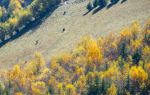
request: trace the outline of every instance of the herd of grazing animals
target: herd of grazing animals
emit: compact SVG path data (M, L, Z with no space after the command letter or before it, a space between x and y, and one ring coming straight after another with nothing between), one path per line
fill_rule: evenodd
M4 0L0 1L0 40L3 42L4 41L9 37L10 38L14 35L15 35L19 32L21 33L25 28L29 28L33 26L32 25L34 22L35 24L39 21L40 21L43 16L45 16L42 14L48 13L46 12L52 9L50 8L53 8L57 6L61 3L65 3L69 0L27 0L21 1L23 0ZM93 0L88 4L91 4L87 6L87 9L91 8L93 5L93 7L105 5L109 4L111 1L111 3L115 3L121 0ZM122 2L127 0L122 0L120 1ZM4 14L1 15L1 13L2 13ZM5 20L2 19L6 18L5 19ZM19 13L18 11L19 9ZM40 6L41 5L43 6Z

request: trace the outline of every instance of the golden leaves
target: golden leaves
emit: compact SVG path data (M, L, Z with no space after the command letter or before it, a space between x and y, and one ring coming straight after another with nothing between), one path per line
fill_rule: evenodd
M92 40L91 40L87 46L87 57L93 59L91 60L100 62L101 61L103 56L102 53L99 48L96 41Z
M11 80L12 80L23 77L24 74L22 74L23 72L21 70L19 65L15 65L12 71L8 72L8 75Z
M71 58L72 58L71 54L67 53L64 53L60 55L60 57L61 63L66 64L70 62L71 62Z
M83 75L81 75L78 80L77 83L77 87L81 90L85 89L86 85L86 77Z
M133 81L144 82L148 79L148 75L141 66L134 66L130 69L129 73L130 77Z
M142 40L140 39L136 39L138 40L131 40L131 48L134 52L141 47L142 43Z
M102 73L101 72L101 77L105 79L106 78L110 78L111 80L115 80L118 75L119 71L119 70L116 64L112 63L114 64L107 70Z
M46 89L45 91L46 88L45 83L46 82L38 81L31 84L32 95L44 95L46 92L45 93Z
M150 47L149 46L145 46L143 49L143 55L148 56L150 56Z
M103 58L103 53L101 49L98 45L97 41L89 37L84 37L80 43L79 44L80 47L82 47L82 51L83 53L82 54L86 57L87 61L94 63L101 63L101 62Z
M84 71L83 68L79 67L77 67L76 70L76 74L79 75L84 75Z
M70 84L67 84L66 87L67 95L77 95L76 92L76 87L75 89L74 85Z
M4 16L3 15L3 11L1 5L0 7L0 17Z
M138 35L139 37L139 32L141 31L141 27L139 23L140 22L134 21L136 22L132 23L130 27L127 27L122 30L120 34L121 36L122 41L123 40L136 39L137 37Z
M21 92L17 92L13 95L25 95Z
M117 95L117 86L116 88L115 84L113 84L109 87L111 88L108 88L107 93L107 95Z
M9 6L13 13L14 14L18 14L22 8L21 4L19 0L10 0L10 2Z
M63 83L58 83L58 86L57 84L58 92L57 90L58 94L59 95L66 95L64 89L63 85L64 87Z
M132 35L131 30L130 32L130 28L125 28L121 31L121 35L120 33L122 39L124 40L125 39L129 39Z
M35 61L38 66L41 67L45 65L45 61L42 55L40 54L42 53L36 52L35 55Z
M136 21L132 23L130 27L131 34L132 33L136 35L139 31L140 32L141 31L141 27L138 21Z
M17 92L12 93L18 95L26 91L30 94L35 95L55 94L62 95L79 95L84 92L87 93L91 91L97 94L97 95L107 93L107 95L113 95L120 94L120 89L124 89L123 95L124 94L130 95L131 91L128 89L136 89L134 90L136 93L137 89L133 87L139 87L138 90L141 91L150 85L149 83L150 71L150 66L149 59L150 49L149 45L144 42L143 39L144 35L138 36L142 33L140 27L136 21L128 28L126 28L121 32L120 37L112 34L105 38L100 38L96 40L90 37L84 37L81 41L73 51L68 53L63 53L55 57L53 57L48 65L46 64L43 56L38 52L35 53L35 57L34 59L19 65L14 66L12 70L7 71L7 75L4 79L10 82L12 86ZM136 50L140 51L139 55L142 55L135 67L133 60L137 59L132 57ZM119 50L121 45L125 45L121 49L124 54L128 57L125 59L121 55ZM11 19L10 22L14 23L16 19ZM96 89L101 90L105 90L100 92ZM7 83L6 87L10 84ZM106 64L100 64L104 62ZM19 92L18 90L19 87Z

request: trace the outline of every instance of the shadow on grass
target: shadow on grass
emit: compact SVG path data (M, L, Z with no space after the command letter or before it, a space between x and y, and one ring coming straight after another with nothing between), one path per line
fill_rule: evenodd
M86 13L83 14L84 17L86 15L92 11L93 11L92 15L93 15L104 8L105 6L98 6L98 8L95 9L94 7L93 9L89 10ZM93 11L94 10L94 11Z
M119 0L114 0L114 1L110 3L107 7L107 9L111 8L111 7L119 2Z
M93 9L89 10L84 14L82 15L84 16L91 12L93 10L94 10L92 14L93 15L100 11L101 10L106 7L106 9L108 9L115 5L116 4L120 1L121 1L121 4L127 1L128 0L111 0L111 3L108 5L105 4L102 6L99 5L99 7L95 9L96 8L91 8Z
M101 6L97 8L93 11L92 15L96 14L98 12L104 8L105 8L105 6Z
M127 1L128 0L122 0L121 3L121 4Z
M32 21L25 26L27 27L25 27L20 31L16 32L16 34L9 38L8 38L4 41L0 42L0 48L10 41L12 41L18 38L22 35L30 31L31 29L32 31L37 30L35 29L39 27L39 25L41 25L44 21L44 20L50 16L54 11L56 9L60 6L58 5L51 7L46 10L45 12L41 13L37 19L33 21Z
M88 11L82 15L84 16L91 12L93 10L90 10Z

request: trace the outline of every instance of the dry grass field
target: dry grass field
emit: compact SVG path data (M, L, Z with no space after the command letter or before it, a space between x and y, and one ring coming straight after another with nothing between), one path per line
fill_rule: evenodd
M28 32L18 38L14 40L9 42L5 45L0 48L0 69L10 68L11 67L15 64L22 61L25 61L31 58L35 51L37 51L41 52L46 59L46 60L50 60L51 56L61 52L68 51L75 45L82 36L86 35L90 35L94 37L103 36L104 36L111 32L116 33L124 27L135 21L139 21L141 24L145 22L149 17L150 19L150 0L127 0L127 1L121 4L120 2L110 8L109 9L105 8L93 15L92 12L84 16L82 15L87 12L86 7L86 6L88 2L87 1L80 3L78 3L63 5L56 9L47 19L43 20L42 24L37 27L36 29L32 29ZM63 15L64 11L66 12L66 15ZM64 28L65 30L66 31L62 32Z

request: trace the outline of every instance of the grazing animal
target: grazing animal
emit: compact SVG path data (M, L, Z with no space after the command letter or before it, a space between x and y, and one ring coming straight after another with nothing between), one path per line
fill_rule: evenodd
M63 15L66 15L66 11L64 11Z
M36 40L35 44L36 46L39 42L40 41Z
M62 33L65 32L65 28L63 28Z

